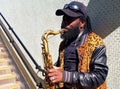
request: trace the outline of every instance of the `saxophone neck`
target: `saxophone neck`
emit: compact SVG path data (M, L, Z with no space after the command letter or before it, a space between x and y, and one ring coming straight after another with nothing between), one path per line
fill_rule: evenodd
M47 29L43 35L43 37L47 38L49 34L50 35L55 35L64 33L65 31L66 30L62 29L58 31L48 30Z
M64 30L62 29L58 31L48 30L46 33L49 35L55 35L64 33Z

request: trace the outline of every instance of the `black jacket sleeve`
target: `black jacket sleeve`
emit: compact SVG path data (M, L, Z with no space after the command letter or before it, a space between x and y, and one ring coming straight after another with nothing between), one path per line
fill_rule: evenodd
M105 80L108 73L108 68L106 64L107 59L106 54L106 48L103 46L99 46L101 47L96 48L94 51L92 55L92 59L90 65L90 72L86 73L88 72L84 73L86 72L73 72L72 75L72 83L77 85L78 86L85 88L91 88L95 87L93 88L97 87L102 84Z

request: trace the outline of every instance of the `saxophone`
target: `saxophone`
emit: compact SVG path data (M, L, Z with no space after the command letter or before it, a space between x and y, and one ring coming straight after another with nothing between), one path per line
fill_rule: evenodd
M56 32L52 30L48 30L42 35L42 39L41 37L43 43L42 44L42 52L44 63L45 77L45 86L46 88L44 89L56 89L55 86L55 84L53 84L47 75L49 69L53 68L52 58L49 51L48 42L48 36L51 35L56 35L64 32L64 30L59 30L61 31ZM61 84L57 84L61 86L58 87L62 87L63 84L59 83Z

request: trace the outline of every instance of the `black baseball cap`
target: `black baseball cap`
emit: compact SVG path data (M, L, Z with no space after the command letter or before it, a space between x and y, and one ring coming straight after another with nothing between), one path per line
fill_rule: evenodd
M60 9L56 10L56 14L57 16L66 15L72 17L81 17L81 16L85 18L86 20L87 16L87 11L86 6L82 3L77 1L73 1L68 4L65 4L64 8L62 9Z

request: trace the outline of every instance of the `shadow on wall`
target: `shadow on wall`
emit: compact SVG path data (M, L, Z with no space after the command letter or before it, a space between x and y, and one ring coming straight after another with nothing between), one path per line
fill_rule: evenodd
M91 19L91 23L92 25L93 31L99 35L103 38L107 37L107 36L120 26L120 0L90 0L88 4L88 13Z

